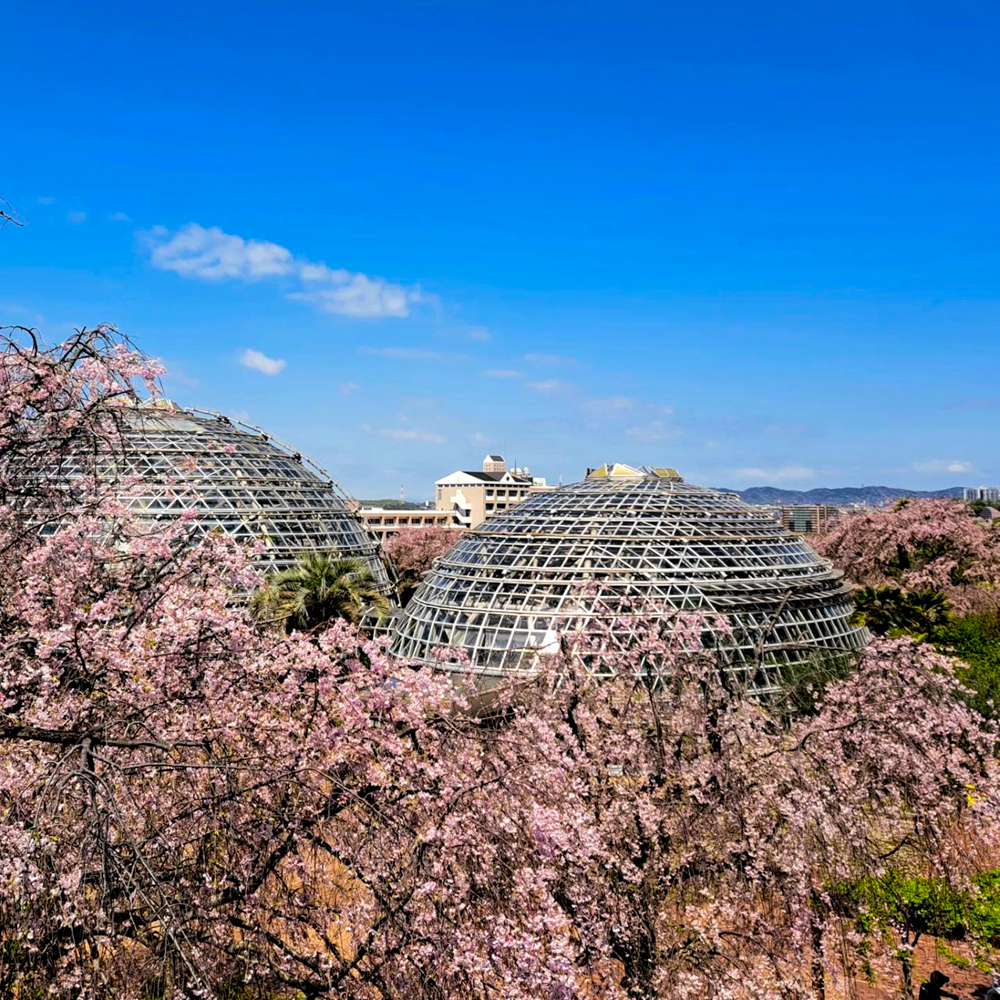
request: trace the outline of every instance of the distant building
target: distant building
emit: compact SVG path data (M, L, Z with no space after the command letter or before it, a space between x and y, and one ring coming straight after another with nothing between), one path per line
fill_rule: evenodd
M474 528L488 518L520 502L530 493L547 488L545 479L532 477L527 469L508 469L504 457L497 455L487 455L484 459L481 471L459 470L435 482L435 507L438 512L446 511L452 515L456 524L463 528Z
M434 510L391 510L379 507L362 507L356 511L370 532L374 534L382 541L401 530L412 528L437 527L456 528L460 527L454 517L446 512Z
M815 534L827 531L849 512L846 508L832 505L802 504L786 504L782 505L769 505L768 508L774 517L786 530L801 534Z
M963 500L967 502L976 501L984 501L990 503L995 503L1000 501L1000 486L980 486L975 488L969 487L963 488Z

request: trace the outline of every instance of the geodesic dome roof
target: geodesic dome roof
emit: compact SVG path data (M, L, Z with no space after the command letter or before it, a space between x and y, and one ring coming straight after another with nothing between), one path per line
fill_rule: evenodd
M559 636L587 629L595 619L616 621L615 629L624 637L649 629L650 616L666 618L686 610L723 620L728 633L717 644L730 665L752 688L774 690L781 669L807 660L815 650L849 651L863 647L868 634L848 621L854 608L840 574L799 536L784 529L766 510L749 505L736 495L688 484L673 470L607 465L591 471L583 481L535 494L470 531L436 563L396 622L391 650L397 655L475 674L479 687L490 687L503 675L531 673L545 653L559 649ZM468 654L469 667L441 660L433 650L453 646ZM598 661L588 664L599 675L608 672Z
M187 511L197 512L190 525L195 534L220 530L240 541L262 540L265 550L254 562L265 571L285 569L306 551L335 549L341 554L361 557L368 563L385 593L390 591L388 576L379 556L377 542L354 511L355 501L329 475L283 443L253 426L207 410L181 408L162 399L135 407L123 416L120 449L102 464L108 477L135 477L137 482L122 489L124 504L147 520L166 520L180 517Z

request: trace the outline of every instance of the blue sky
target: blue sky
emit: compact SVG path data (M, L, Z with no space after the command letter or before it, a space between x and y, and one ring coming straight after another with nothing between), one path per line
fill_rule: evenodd
M0 322L35 324L50 341L78 325L113 322L167 366L170 397L252 419L313 457L358 496L430 497L432 480L496 450L554 481L608 460L674 466L695 482L736 487L884 484L924 488L1000 481L996 444L1000 399L1000 77L996 70L1000 9L985 3L660 3L455 0L351 3L56 3L16 0L5 7L5 89L0 191L27 225L0 231Z

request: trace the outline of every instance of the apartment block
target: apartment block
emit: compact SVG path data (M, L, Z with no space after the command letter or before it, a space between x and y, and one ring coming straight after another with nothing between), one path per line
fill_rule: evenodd
M363 520L367 528L382 541L402 529L432 527L430 526L450 528L458 526L454 518L446 512L435 510L390 510L374 507L361 507L356 513Z
M459 470L435 482L435 508L450 513L461 528L474 528L485 520L520 502L530 493L547 488L545 479L531 476L528 469L508 469L504 457L497 455L486 455L481 470Z

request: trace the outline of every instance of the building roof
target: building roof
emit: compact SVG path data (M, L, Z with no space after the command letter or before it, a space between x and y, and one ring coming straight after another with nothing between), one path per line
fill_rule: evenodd
M839 573L799 536L782 527L770 513L747 503L737 496L686 483L672 468L642 469L608 462L579 482L534 494L467 533L451 551L439 559L396 622L391 650L397 655L459 671L471 670L480 686L488 687L505 675L523 675L537 668L540 654L559 648L559 636L588 631L596 622L614 620L621 640L648 633L651 620L670 620L679 612L701 612L716 624L704 627L735 672L757 690L774 691L784 669L807 662L815 649L846 651L862 647L868 633L851 623L852 603ZM434 649L457 646L469 656L469 667L439 662ZM607 676L598 658L586 664L597 676Z
M682 479L673 468L655 467L645 467L640 469L621 463L606 463L601 466L587 471L587 479L612 478L642 478L648 476L654 476L658 478L675 479Z
M468 484L471 479L473 484L478 482L485 483L498 483L502 482L515 483L528 483L532 481L530 476L516 475L509 471L502 473L485 472L477 470L458 470L435 482L436 486L460 485Z

